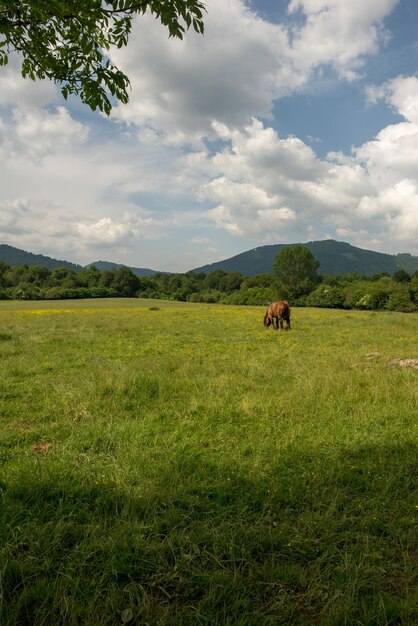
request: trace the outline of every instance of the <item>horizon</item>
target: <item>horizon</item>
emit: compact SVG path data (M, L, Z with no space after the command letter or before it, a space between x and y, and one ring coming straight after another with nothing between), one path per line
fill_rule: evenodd
M71 258L73 263L86 266L92 258L119 259L113 263L162 271L185 272L262 246L332 239L375 252L418 255L418 172L415 164L418 151L418 42L416 31L418 4L415 0L356 0L348 4L342 0L206 0L205 35L187 32L183 41L170 40L166 31L150 14L136 19L128 47L110 51L111 60L130 76L132 89L128 105L115 104L110 118L89 109L71 96L66 102L53 82L23 80L17 55L0 72L0 239L7 245L47 256Z
M216 265L230 260L236 257L265 247L282 246L293 246L298 245L303 246L310 244L329 242L333 242L339 244L345 244L366 252L373 252L394 257L402 255L407 255L418 258L418 255L414 255L408 252L388 253L355 246L346 241L341 241L330 239L320 240L312 240L304 242L282 243L276 243L266 244L242 251L229 257L223 258L213 262L190 268L180 272L176 272L166 269L157 270L154 268L141 266L135 263L131 264L121 263L107 259L98 259L89 262L83 265L75 262L67 258L52 257L43 253L36 253L18 248L9 244L0 244L0 246L9 246L21 252L38 256L42 256L50 259L54 261L69 263L76 265L82 268L93 266L99 263L107 263L118 266L125 266L129 268L147 270L164 273L187 273L191 271L199 270L200 268L212 265Z

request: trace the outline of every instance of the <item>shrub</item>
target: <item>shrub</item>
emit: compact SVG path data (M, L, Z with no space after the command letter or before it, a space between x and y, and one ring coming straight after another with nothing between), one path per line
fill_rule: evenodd
M192 302L207 303L215 303L220 302L223 295L221 292L215 289L212 289L202 293L193 293L188 297L188 301Z
M417 307L415 303L410 299L408 293L399 291L391 294L386 305L386 309L393 311L404 312L412 312L417 311Z
M357 283L353 283L344 289L344 302L346 307L367 310L379 310L385 308L395 283L389 278L381 278L378 282L362 281Z
M61 299L61 289L58 287L52 287L42 292L42 297L47 300L56 300Z
M254 287L228 295L222 299L222 304L243 305L265 305L277 299L274 289L259 287Z
M342 290L340 288L326 284L322 284L306 297L305 301L307 306L326 308L344 308L344 299Z
M418 305L418 276L412 278L408 288L410 296L410 299Z

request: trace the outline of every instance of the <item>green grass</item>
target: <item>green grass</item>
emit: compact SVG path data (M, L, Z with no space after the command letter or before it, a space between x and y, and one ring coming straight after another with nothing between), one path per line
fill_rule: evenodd
M418 502L414 488L416 461L417 369L389 366L394 358L417 358L417 316L412 314L293 309L292 332L264 331L262 308L201 305L136 300L0 303L0 625L116 624L165 625L375 625L416 623L416 541L414 519Z

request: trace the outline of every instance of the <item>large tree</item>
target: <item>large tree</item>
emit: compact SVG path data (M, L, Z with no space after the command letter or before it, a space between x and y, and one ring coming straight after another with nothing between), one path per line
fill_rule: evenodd
M290 300L294 300L311 292L319 281L317 271L320 265L308 248L298 245L284 247L277 255L273 267L273 269L277 277L278 289L280 296Z
M112 97L124 103L128 101L129 78L110 61L106 53L113 46L120 48L127 45L134 16L150 11L167 28L170 36L182 39L186 30L191 27L198 33L203 33L204 27L203 21L204 3L198 0L0 0L0 66L6 65L12 51L20 53L22 60L22 75L33 80L48 78L61 85L61 90L65 98L74 93L94 111L97 107L108 115L112 109Z

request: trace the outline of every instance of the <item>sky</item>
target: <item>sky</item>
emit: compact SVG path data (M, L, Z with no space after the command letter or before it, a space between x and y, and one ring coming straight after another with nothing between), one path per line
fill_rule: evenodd
M206 0L205 36L189 31L183 41L169 39L165 28L149 14L136 19L128 47L110 52L112 61L132 80L129 104L115 104L110 118L92 111L75 98L65 101L57 87L48 81L23 80L18 57L0 71L0 243L84 265L100 260L171 272L183 272L267 244L305 242L329 238L385 253L418 252L418 0Z

